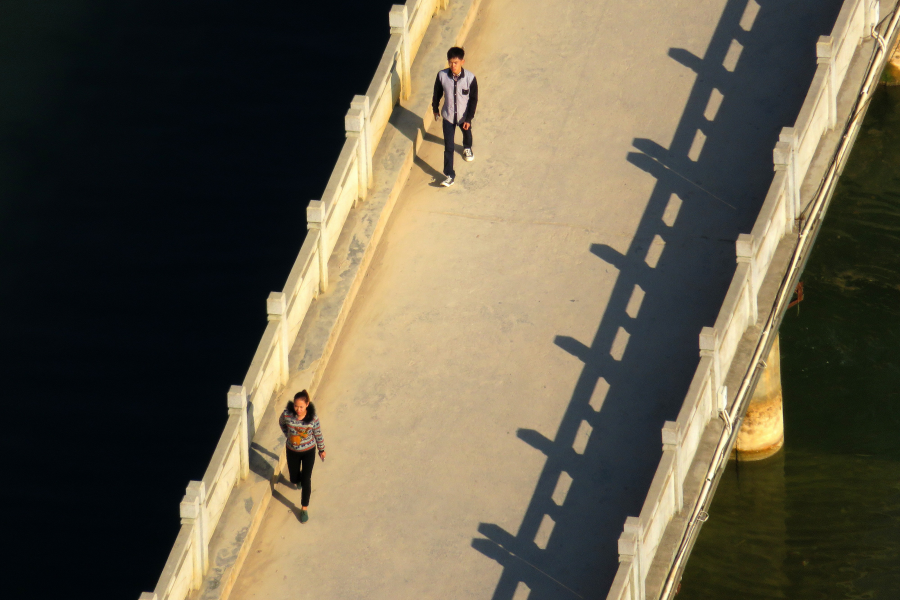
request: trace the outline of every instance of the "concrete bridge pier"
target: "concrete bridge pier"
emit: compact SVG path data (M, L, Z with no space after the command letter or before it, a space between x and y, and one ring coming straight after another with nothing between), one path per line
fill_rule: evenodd
M737 437L732 457L742 461L755 461L764 459L776 454L784 444L784 433L782 391L780 372L780 337L776 335L775 341L766 360L766 364L759 379Z
M881 82L891 86L900 85L900 40L898 40L894 46L887 64L881 78Z

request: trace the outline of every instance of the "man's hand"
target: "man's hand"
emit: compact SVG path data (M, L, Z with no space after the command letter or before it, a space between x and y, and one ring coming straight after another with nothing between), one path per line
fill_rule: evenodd
M434 116L435 121L439 120L440 118L440 114L436 112L435 111Z
M462 129L467 130L469 130L471 126L472 125L468 122L464 122L462 126Z

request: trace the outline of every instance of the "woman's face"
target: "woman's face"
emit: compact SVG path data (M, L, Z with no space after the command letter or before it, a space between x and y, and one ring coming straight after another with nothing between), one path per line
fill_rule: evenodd
M299 416L304 416L309 402L302 398L297 398L299 399L294 400L294 405L295 413Z

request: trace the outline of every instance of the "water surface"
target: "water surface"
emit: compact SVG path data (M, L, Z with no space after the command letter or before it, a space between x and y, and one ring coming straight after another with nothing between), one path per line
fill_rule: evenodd
M781 329L782 369L786 442L782 453L759 463L729 463L684 575L679 600L788 599L794 600L845 599L895 599L900 597L900 88L881 88L874 98L804 274L805 301L788 312Z
M306 233L305 210L308 200L320 197L344 139L343 119L353 95L365 92L388 39L390 1L318 3L261 3L214 0L5 0L0 3L0 307L3 336L3 484L0 491L5 539L3 596L11 598L59 597L137 599L142 591L153 589L180 526L178 506L188 481L201 479L227 418L226 393L230 385L241 382L266 323L266 296L282 287Z

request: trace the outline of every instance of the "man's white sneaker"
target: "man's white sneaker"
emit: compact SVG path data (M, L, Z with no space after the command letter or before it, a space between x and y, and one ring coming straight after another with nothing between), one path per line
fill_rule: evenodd
M449 187L453 185L455 181L453 177L449 176L447 176L445 180L441 183L441 186L445 187Z
M470 162L474 160L474 154L471 148L464 148L463 152L463 156L465 161Z

